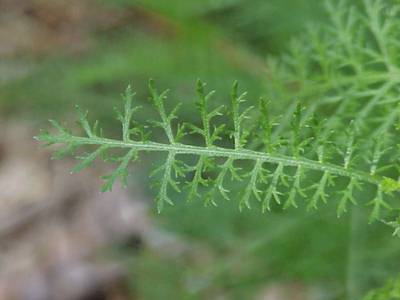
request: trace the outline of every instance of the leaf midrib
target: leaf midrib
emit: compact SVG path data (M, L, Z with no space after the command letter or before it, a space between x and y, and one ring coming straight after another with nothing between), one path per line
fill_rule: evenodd
M328 172L332 174L357 179L377 185L380 185L383 178L377 175L372 175L364 171L356 170L325 162L320 162L305 158L297 158L280 154L260 152L246 149L240 149L224 148L216 146L210 148L179 143L169 144L154 142L142 142L132 141L126 142L108 138L92 137L66 136L61 135L57 136L53 136L52 142L59 143L73 143L83 145L105 145L111 148L134 148L141 151L173 152L177 154L200 155L211 157L222 157L231 158L239 160L260 160L264 162L276 163L277 164L281 163L287 166L291 166L295 167L302 166L309 169L324 172Z

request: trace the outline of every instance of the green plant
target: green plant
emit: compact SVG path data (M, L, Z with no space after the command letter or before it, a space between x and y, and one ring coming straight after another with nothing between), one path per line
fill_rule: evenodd
M170 111L166 109L167 90L159 94L151 80L149 84L150 98L159 115L159 121L142 124L132 119L139 107L132 105L134 94L129 86L123 96L123 111L117 114L122 126L121 140L106 138L98 129L97 122L91 127L86 114L78 108L80 123L87 136L75 135L55 121L51 121L58 133L44 132L36 138L48 144L62 144L67 146L54 154L57 159L82 146L93 146L93 151L79 157L83 161L72 170L76 173L89 165L98 157L120 163L112 174L105 176L104 191L110 190L118 177L126 184L129 163L138 159L140 152L163 152L167 154L164 164L152 173L153 178L158 176L159 190L156 200L159 212L166 203L173 204L171 191L187 190L189 201L202 196L206 204L218 205L217 198L231 199L230 186L240 186L239 209L250 208L254 197L264 213L274 206L297 207L299 198L305 198L308 209L315 209L330 198L338 203L337 212L338 216L346 212L348 204L366 203L372 206L370 221L382 219L382 209L391 210L398 207L394 193L400 190L396 125L400 113L398 96L400 77L398 65L398 38L400 26L399 7L390 1L376 0L364 0L362 6L351 5L349 1L326 2L326 10L332 21L327 27L312 26L305 37L292 42L291 53L278 62L270 61L269 102L261 97L256 110L253 106L241 108L246 93L239 94L237 82L232 86L230 107L214 106L210 102L213 92L205 92L205 83L197 82L197 105L201 119L196 123L184 123L177 116L178 106ZM289 104L294 94L300 101L292 101L282 117L271 114L282 104ZM151 132L150 128L161 128L165 134L165 140ZM197 142L193 135L203 136L203 143ZM114 153L115 149L127 150L122 154Z
M365 297L362 299L367 300L393 300L400 299L400 279L398 278L396 279L392 279L390 280L382 287L372 291Z
M261 98L259 104L259 112L258 121L249 125L256 125L251 132L246 129L245 121L252 107L241 110L240 105L244 100L245 94L239 95L237 83L232 88L229 113L232 117L232 130L225 128L225 124L212 123L213 119L222 115L223 107L219 106L209 111L208 106L213 92L206 93L202 82L197 82L198 106L202 125L198 126L190 123L178 123L173 130L173 120L177 118L177 107L167 114L165 107L166 91L159 94L150 80L149 88L152 102L160 116L160 121L152 121L153 126L163 128L168 142L150 141L151 133L142 125L132 120L132 115L140 108L132 105L133 93L131 87L127 88L123 96L125 110L117 115L122 124L122 140L104 138L97 130L97 122L91 127L86 114L78 108L80 123L87 136L76 136L56 122L51 120L54 127L58 129L58 134L44 133L38 136L38 140L53 144L63 144L67 146L54 154L56 159L74 151L81 146L92 145L98 148L81 158L82 162L74 168L72 172L77 172L88 166L100 155L106 160L120 160L120 164L112 174L104 177L106 181L102 191L110 190L117 178L121 178L125 183L128 172L129 162L137 160L139 152L167 152L167 157L164 165L154 171L152 175L162 171L159 193L156 199L159 212L165 203L174 204L167 193L170 187L180 192L179 184L188 190L188 200L199 196L200 187L211 187L205 194L205 202L216 205L215 193L229 200L228 189L224 186L229 174L231 180L246 182L239 203L240 210L245 207L250 208L252 195L261 202L263 212L270 210L272 202L283 203L284 207L297 206L295 198L299 195L305 197L309 191L308 208L316 208L320 202L327 202L327 187L335 184L336 178L347 178L347 184L338 190L342 195L338 210L339 214L346 210L347 202L356 203L355 188L361 189L360 183L370 184L376 188L376 195L372 202L374 206L371 218L378 219L381 207L389 208L389 204L384 200L384 194L399 190L400 184L395 180L378 174L380 159L384 153L382 140L375 140L371 164L355 168L356 148L357 140L355 130L352 124L345 135L343 144L338 147L320 133L324 125L314 117L302 123L302 105L298 104L291 120L290 134L273 141L272 134L274 123L269 113L269 103ZM204 140L204 145L188 145L180 142L186 133L185 128L192 134L200 134ZM307 177L307 172L321 172L321 179L307 187L303 183ZM197 164L190 166L177 157L190 155L198 157ZM254 140L263 141L261 150L250 150L245 147ZM128 149L120 158L106 153L113 148ZM243 161L253 161L249 170L240 169L238 165ZM329 163L329 156L342 156L342 163ZM280 186L286 187L286 201L281 200ZM227 132L232 136L232 147L228 146ZM178 178L184 178L183 182L178 183Z

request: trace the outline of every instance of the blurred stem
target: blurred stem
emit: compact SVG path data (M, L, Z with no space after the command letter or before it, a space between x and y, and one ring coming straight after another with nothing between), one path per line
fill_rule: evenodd
M359 256L361 248L361 233L363 228L361 224L362 224L362 213L359 208L353 207L351 209L349 220L349 231L348 256L347 268L346 277L346 300L357 300L361 299L361 283L360 277L362 270L362 265L361 260Z

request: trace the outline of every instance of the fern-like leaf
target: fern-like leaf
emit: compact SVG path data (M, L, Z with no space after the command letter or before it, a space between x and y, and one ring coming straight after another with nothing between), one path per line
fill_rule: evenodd
M63 144L64 148L56 152L55 158L60 158L84 146L93 148L89 154L79 156L83 161L73 170L80 171L99 157L109 160L115 148L126 152L115 159L119 164L114 172L106 178L105 190L109 190L116 179L126 180L128 164L144 152L163 152L167 155L164 164L157 169L159 192L156 198L158 210L161 211L165 203L173 204L171 190L188 192L188 199L204 198L205 204L217 205L219 199L233 199L232 195L238 193L239 209L254 207L254 203L266 212L281 204L284 208L299 206L299 197L304 198L308 208L314 209L331 200L338 200L337 216L344 214L349 204L370 204L372 221L380 219L384 212L398 207L396 195L400 189L399 169L400 87L400 68L398 56L400 52L400 9L390 1L378 0L364 0L361 9L352 0L326 1L325 5L330 24L326 26L310 26L306 36L293 41L290 52L279 61L269 60L271 101L260 99L258 111L244 105L245 93L240 93L236 81L232 88L228 108L212 105L214 91L208 92L203 82L197 81L197 105L201 124L184 122L177 116L179 105L170 111L166 109L167 91L159 93L153 81L149 82L150 99L160 118L149 125L135 121L134 114L140 108L133 106L134 92L129 86L123 95L123 110L117 115L122 125L122 139L111 139L97 133L97 123L91 126L84 111L78 110L80 124L85 136L75 135L56 122L51 121L56 133L42 133L37 139L48 144ZM162 128L167 139L150 139L152 126ZM271 112L283 103L288 106L282 117L273 116ZM192 134L203 137L204 143L192 143ZM194 158L194 165L187 165L187 156ZM226 124L221 123L229 116L232 120ZM293 103L287 99L300 99Z
M354 154L357 137L355 133L346 133L347 139L341 160L328 161L327 152L334 152L335 145L326 140L317 147L310 141L318 140L319 136L313 136L317 131L314 119L305 120L300 117L304 107L298 103L291 125L291 134L281 138L284 142L272 144L271 134L272 127L266 103L262 101L258 127L262 132L254 132L249 138L263 136L263 146L260 151L247 148L241 136L249 108L241 110L239 104L243 102L243 96L237 96L238 84L234 83L231 94L231 106L229 114L232 118L231 129L227 128L225 133L233 132L231 140L220 141L214 135L219 125L213 126L213 119L221 114L221 108L209 111L208 104L211 94L205 92L204 83L198 82L197 89L199 98L198 107L201 118L202 128L193 124L185 125L194 134L201 134L205 140L204 145L195 145L177 142L176 136L181 130L182 126L173 126L172 120L177 118L176 111L169 113L165 110L166 92L159 93L151 80L149 86L152 102L162 121L152 122L154 127L163 127L168 142L151 141L131 138L132 126L145 127L132 120L133 114L137 109L132 106L132 91L129 87L123 97L124 113L118 117L122 124L122 139L118 140L97 136L90 128L86 113L78 112L85 136L75 135L62 127L57 122L52 122L58 133L43 133L36 138L48 144L63 144L68 153L80 147L89 146L96 147L92 152L82 157L82 162L75 167L73 171L79 171L88 166L98 157L106 157L112 149L126 149L126 153L115 160L120 162L113 174L103 177L106 181L103 190L110 190L118 178L126 182L129 163L137 159L141 152L167 152L167 157L164 164L153 174L160 173L159 193L156 198L158 211L162 210L165 203L174 204L170 195L173 189L177 192L187 190L189 199L193 200L203 194L206 202L216 205L220 197L229 199L228 182L233 181L244 190L238 204L240 208L250 208L253 196L264 212L271 210L271 204L297 207L296 197L300 195L309 199L308 208L317 208L320 202L324 203L328 201L328 186L335 184L338 178L347 178L348 183L341 192L343 197L338 206L338 214L345 212L347 203L368 202L364 199L356 202L355 188L363 184L375 187L377 195L369 201L373 208L371 219L378 219L382 209L389 209L390 194L399 190L399 184L395 179L379 175L381 157L385 153L382 142L374 143L371 159L363 165L350 163ZM320 179L308 187L302 186L302 182L306 183L310 173L320 174ZM189 166L181 160L186 156L197 157L197 164ZM237 168L246 161L251 162L247 168ZM184 177L183 182L178 182L178 177ZM284 188L289 188L289 192L285 193Z

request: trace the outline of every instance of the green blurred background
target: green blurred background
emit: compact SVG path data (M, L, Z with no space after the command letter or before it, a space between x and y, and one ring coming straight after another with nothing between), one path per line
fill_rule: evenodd
M70 118L74 103L89 109L93 118L97 118L112 132L119 130L113 120L113 106L118 105L119 95L128 83L133 84L137 92L137 101L146 108L148 104L146 86L148 78L154 78L160 88L171 88L170 103L184 102L182 119L191 120L194 110L194 82L199 77L217 92L215 101L226 104L232 82L238 80L241 88L249 91L248 100L255 105L258 96L270 94L267 89L271 75L267 62L269 57L278 57L284 54L291 39L301 34L307 22L324 22L324 16L318 0L206 0L202 1L182 0L137 0L33 1L5 1L0 12L0 114L3 119L29 119L37 129L47 127L46 120L50 118ZM383 282L398 270L399 244L383 224L367 225L367 215L360 207L340 219L336 217L334 205L326 205L317 212L306 212L304 208L288 211L279 211L265 215L256 210L239 213L235 203L222 203L217 207L204 207L201 202L188 205L183 199L176 199L176 206L167 208L160 216L154 213L153 220L161 228L172 232L198 249L198 253L189 257L178 255L173 259L145 248L134 254L130 246L117 246L109 251L112 257L125 263L130 269L129 286L137 299L358 299L369 289ZM150 200L153 196L147 177L149 166L145 166L130 179L144 190ZM297 298L272 298L270 290L274 289L293 290ZM274 99L277 114L283 113L287 103Z

